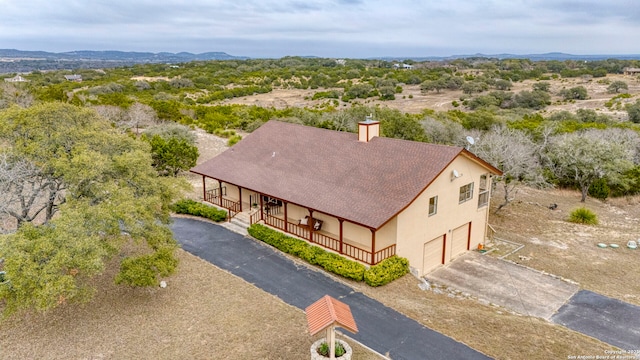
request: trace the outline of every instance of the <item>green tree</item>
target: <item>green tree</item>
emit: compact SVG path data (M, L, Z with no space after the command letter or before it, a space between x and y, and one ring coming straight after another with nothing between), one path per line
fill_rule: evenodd
M186 171L195 166L199 155L198 149L195 142L195 136L191 133L187 127L177 124L170 124L151 128L142 136L151 146L151 152L153 161L153 165L160 175L176 177L182 171Z
M550 83L548 82L546 82L542 81L544 82L539 82L535 83L532 85L532 89L535 91L539 91L548 92L550 89Z
M421 90L421 91L426 92L434 90L439 94L442 89L446 88L446 82L441 79L437 79L439 80L429 80L422 82L420 86Z
M511 81L502 79L497 79L499 80L496 80L494 85L497 90L510 90L512 86L512 85Z
M635 104L627 104L626 107L625 106L630 121L636 123L640 123L640 100L636 100Z
M567 182L573 182L581 191L581 203L586 200L589 188L594 181L606 177L612 179L619 178L621 174L633 167L633 159L635 155L635 149L631 149L617 138L606 132L598 130L578 132L557 136L551 139L546 154L550 162L550 167L559 179L563 179Z
M12 228L2 229L11 233L0 239L0 254L11 286L0 287L0 297L4 302L6 315L19 310L46 310L68 302L84 301L90 298L93 290L91 279L102 272L116 254L121 269L116 278L118 283L133 285L157 285L160 277L171 275L178 263L172 253L177 246L167 225L169 218L169 205L185 187L185 183L171 178L160 178L152 167L149 144L120 133L92 110L59 103L47 103L24 109L14 107L0 113L0 143L4 144L0 164L0 211L16 219Z
M618 80L613 82L609 85L607 89L609 93L617 93L621 90L628 90L628 86L626 82Z
M560 91L560 95L565 99L563 100L585 100L588 98L588 94L587 89L583 86L577 86L579 87L575 87L568 89L564 89Z
M514 102L513 107L519 107L533 109L537 110L542 109L550 104L551 97L547 92L541 91L530 91L524 90L514 95Z
M461 87L462 90L464 94L467 94L480 93L484 91L488 90L489 86L486 82L478 81L472 81L468 82L465 82Z

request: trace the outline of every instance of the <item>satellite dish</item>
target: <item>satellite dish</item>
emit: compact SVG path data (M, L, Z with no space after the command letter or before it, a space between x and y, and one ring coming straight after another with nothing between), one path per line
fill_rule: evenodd
M474 145L475 143L475 139L471 136L466 136L466 138L467 142L471 145Z
M454 177L455 178L461 177L460 176L459 172L456 169L455 168L452 172L452 173Z

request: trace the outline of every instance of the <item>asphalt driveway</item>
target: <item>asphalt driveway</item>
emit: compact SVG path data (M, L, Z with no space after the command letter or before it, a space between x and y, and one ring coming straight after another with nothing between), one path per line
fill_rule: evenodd
M549 320L556 312L562 306L579 290L578 286L521 266L475 252L468 252L446 266L438 269L426 276L428 280L454 288L521 314L543 318Z
M622 349L632 351L640 351L640 306L633 305L586 290L581 290L552 317L552 321L559 324L601 340Z
M585 290L579 290L578 286L512 263L474 252L469 252L445 267L440 268L426 276L428 280L455 288L487 301L494 303L521 314L543 318L590 336L622 349L636 351L640 348L640 307Z
M358 334L344 333L381 354L389 353L391 359L489 359L486 355L428 328L337 281L323 273L295 263L274 249L257 241L230 231L218 225L193 219L183 218L174 218L172 229L176 238L185 250L220 267L278 297L287 303L303 310L318 299L327 294L349 305L359 329Z

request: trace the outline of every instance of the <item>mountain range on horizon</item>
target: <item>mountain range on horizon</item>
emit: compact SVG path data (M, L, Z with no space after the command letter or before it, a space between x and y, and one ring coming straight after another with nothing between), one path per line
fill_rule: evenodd
M156 53L150 52L108 50L104 51L98 50L80 50L65 52L53 52L10 49L0 49L0 58L20 58L43 59L74 60L103 60L120 61L135 60L145 62L180 61L209 60L226 60L258 59L262 57L236 56L224 52L206 52L202 53L180 52L176 53L168 52L160 52ZM485 54L481 53L443 56L390 56L366 57L361 59L386 59L407 60L448 60L466 58L495 58L499 59L512 58L524 58L534 60L589 60L620 59L625 60L640 59L640 54L589 54L579 55L560 52L550 52L539 54L513 54L509 53L491 54ZM315 57L321 58L321 56L288 55L288 56Z
M173 53L169 52L143 52L110 50L106 51L82 50L58 53L43 51L31 51L12 49L0 49L0 73L24 72L36 70L43 70L124 66L143 63L178 63L194 61L219 60L235 60L260 59L260 57L235 56L224 52L208 52L196 54L188 52ZM407 60L418 61L449 61L457 59L480 58L507 59L529 59L533 61L556 60L576 60L593 61L610 59L631 60L640 60L640 54L616 55L599 54L589 55L578 55L559 52L551 52L542 54L484 54L480 53L465 55L435 56L385 56L361 58L370 60L403 61ZM303 56L299 56L311 58L320 56Z

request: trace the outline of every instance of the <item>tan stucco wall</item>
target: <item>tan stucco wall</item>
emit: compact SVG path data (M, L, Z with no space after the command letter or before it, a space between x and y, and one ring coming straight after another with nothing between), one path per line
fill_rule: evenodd
M399 218L395 217L376 232L376 251L381 250L396 243L397 235L397 227L398 219Z
M226 187L226 198L233 199L231 200L238 201L239 199L239 188L238 186L226 183L223 182L221 186Z
M364 249L371 250L371 230L365 227L348 222L345 221L343 224L343 234L344 238L356 243L359 244L358 246Z
M294 204L287 204L287 217L291 219L301 219L309 215L309 213L307 209Z
M449 262L451 251L451 241L452 230L467 223L472 221L470 249L475 249L479 243L484 242L488 205L478 208L478 199L480 176L489 173L486 169L473 161L463 156L458 156L425 191L401 213L397 217L398 240L397 245L397 255L408 258L413 275L422 276L423 260L423 248L425 243L443 234L447 235L445 262ZM459 195L460 187L472 182L474 183L473 198L459 205ZM437 214L429 216L429 199L434 196L438 196ZM460 176L452 180L452 173L455 168ZM488 188L491 188L490 179L488 179Z

